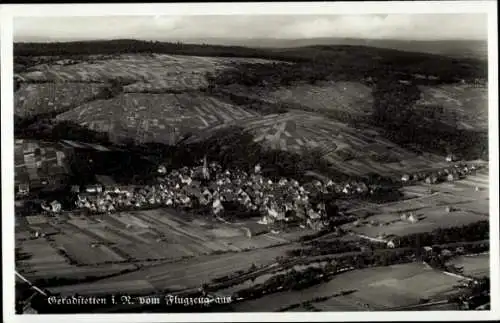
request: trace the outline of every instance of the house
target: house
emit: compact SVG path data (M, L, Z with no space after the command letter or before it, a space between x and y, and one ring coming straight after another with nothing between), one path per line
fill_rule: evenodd
M456 160L455 156L452 154L448 154L446 157L446 162L452 162Z
M437 177L438 176L433 175L426 177L425 182L425 183L429 184L433 184L437 183L438 179Z
M447 177L447 181L454 181L455 179L455 175L453 174L448 174Z
M262 169L260 164L256 164L254 167L254 172L255 174L259 174L260 173Z
M444 249L441 251L441 255L446 257L450 257L452 254L452 252L451 251L447 249Z
M393 240L389 240L387 243L387 247L390 248L395 248L395 242Z
M411 223L415 223L419 221L418 218L415 213L412 212L408 217L408 221Z
M164 165L160 165L157 170L158 173L164 175L162 174L166 174L167 172L167 170L165 166Z
M25 183L22 183L18 185L18 195L21 196L25 196L29 194L30 189L29 184Z
M429 246L424 246L423 248L425 252L430 253L433 251L433 248Z
M212 206L213 211L215 215L217 215L221 214L224 210L224 208L220 199L221 198L216 198L213 203Z
M104 190L103 189L102 185L98 184L93 184L95 185L90 185L86 187L86 192L91 193L100 193Z
M401 178L401 181L404 182L408 182L410 180L410 176L408 174L404 174Z

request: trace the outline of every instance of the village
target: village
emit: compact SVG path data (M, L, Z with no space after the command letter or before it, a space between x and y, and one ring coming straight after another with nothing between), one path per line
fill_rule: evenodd
M166 207L180 209L196 213L209 214L224 221L231 220L231 214L238 218L258 218L258 224L273 226L277 224L283 226L296 225L320 231L328 227L332 220L340 214L334 199L372 196L383 190L383 185L353 180L346 182L322 181L317 178L303 184L296 180L282 177L278 179L263 175L262 166L257 164L251 173L237 169L225 169L217 162L208 162L206 156L197 166L168 170L165 165L158 165L156 183L151 185L109 185L95 184L84 187L73 185L70 190L74 197L76 208L94 214L105 214L136 209L145 209ZM450 167L429 172L403 174L399 180L399 185L411 185L422 181L431 185L447 181L450 182L464 178L478 170L484 165L473 163L469 165L459 162L448 156L445 160L450 163ZM42 202L41 207L46 214L56 214L63 211L60 201L55 200L50 203ZM19 188L18 195L26 194L30 188L25 185ZM412 223L418 222L413 214L403 215Z

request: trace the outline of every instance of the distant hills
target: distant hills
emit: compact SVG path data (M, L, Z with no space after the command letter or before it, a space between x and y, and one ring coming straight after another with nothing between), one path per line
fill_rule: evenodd
M406 51L427 53L453 57L458 58L472 58L486 60L488 56L488 45L486 40L406 40L384 39L331 38L288 39L260 38L251 38L247 39L229 38L214 38L195 38L175 40L169 39L158 39L158 41L167 42L180 42L188 44L202 44L224 46L237 46L255 48L278 48L286 49L300 47L338 45L361 46L365 46ZM56 42L57 40L49 40L37 38L32 38L26 41L35 43L50 42ZM70 39L58 41L67 42L73 41ZM86 42L90 40L82 40Z
M488 50L487 47L487 41L477 40L405 40L383 39L367 39L345 38L321 38L299 39L262 39L237 39L211 38L209 39L187 39L183 42L190 43L204 43L216 45L243 46L258 48L286 48L303 47L319 45L339 45L366 46L383 48L415 52L419 52L464 58L472 58L487 59Z

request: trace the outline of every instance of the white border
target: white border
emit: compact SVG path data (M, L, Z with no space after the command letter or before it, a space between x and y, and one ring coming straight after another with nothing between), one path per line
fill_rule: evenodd
M4 5L0 7L1 21L1 82L2 150L2 210L3 282L3 301L5 322L62 322L71 321L106 322L200 322L285 321L383 321L402 320L440 321L447 320L459 321L466 320L490 320L499 319L500 296L499 291L499 250L498 153L498 78L497 7L496 1L450 1L432 2L421 1L417 2L379 2L333 3L318 2L302 3L208 3L152 4L69 4L47 5ZM265 15L288 14L300 15L313 14L392 14L441 13L488 13L489 93L490 222L491 234L491 303L492 307L491 311L413 312L365 312L273 313L218 313L196 314L124 314L102 315L98 314L82 315L14 315L14 217L14 212L13 129L13 85L12 22L14 17L69 16L135 16L164 14L169 15Z

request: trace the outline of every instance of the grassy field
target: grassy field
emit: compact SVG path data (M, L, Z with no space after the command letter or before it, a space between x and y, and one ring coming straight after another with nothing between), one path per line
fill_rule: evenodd
M325 302L313 303L314 307L327 311L374 310L382 310L386 308L415 304L419 302L420 298L436 296L450 291L460 280L432 269L428 269L422 264L415 263L411 264L398 265L357 270L341 274L333 278L330 282L315 286L299 291L290 291L272 294L255 300L250 300L234 305L233 309L237 311L275 311L288 306L314 299L316 297L327 297L344 290L359 290L352 294L331 298Z

